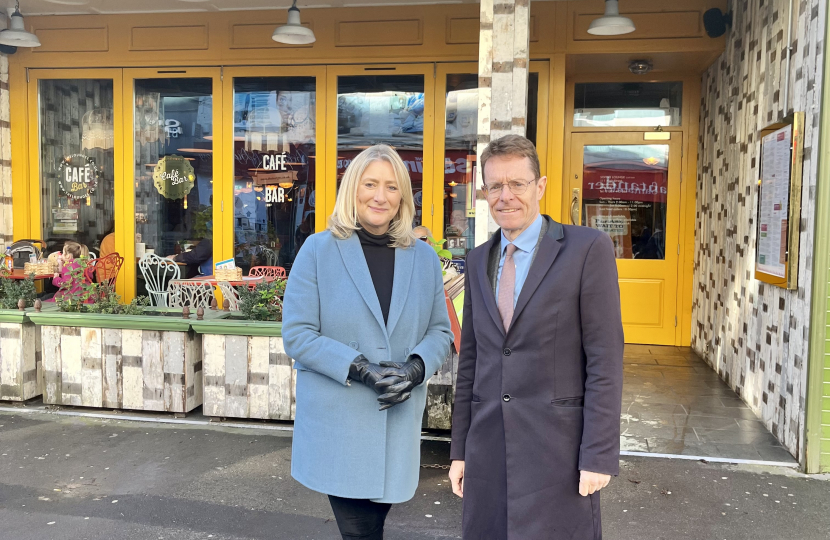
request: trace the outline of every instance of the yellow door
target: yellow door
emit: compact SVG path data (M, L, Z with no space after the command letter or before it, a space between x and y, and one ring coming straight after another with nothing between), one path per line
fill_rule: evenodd
M232 231L225 230L223 215L231 210L227 190L223 190L222 161L222 76L219 68L182 68L154 69L125 69L123 73L124 140L132 143L124 145L125 177L130 181L123 193L123 201L115 201L123 207L122 229L126 235L122 272L125 276L125 290L127 298L146 293L145 282L137 267L137 250L146 252L151 250L160 256L172 255L202 241L211 242L213 263L231 257ZM196 269L189 267L183 269L183 279ZM203 263L206 269L211 264L209 260Z
M677 132L659 134L666 140L648 140L652 133L577 133L572 136L570 185L568 207L565 213L572 223L594 228L608 233L614 242L619 275L623 325L627 343L674 345L677 322L677 285L679 242L681 134Z

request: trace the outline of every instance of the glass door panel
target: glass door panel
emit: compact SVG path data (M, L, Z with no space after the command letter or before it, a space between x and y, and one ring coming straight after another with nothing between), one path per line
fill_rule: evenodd
M475 231L477 214L483 214L486 225L488 209L484 198L476 186L476 160L478 117L478 83L477 66L473 64L446 64L439 67L441 82L444 86L444 125L438 128L443 130L443 144L438 150L443 155L442 186L440 190L443 228L433 236L447 240L445 246L456 259L463 259L476 245ZM540 94L545 94L541 100L546 100L546 92L540 92L540 66L535 66L528 79L528 108L526 136L536 145L540 122L539 111ZM540 147L539 152L543 175L545 167L545 149Z
M41 205L41 237L47 244L47 253L61 250L66 240L82 243L96 256L99 252L102 240L111 234L108 246L114 245L115 201L114 86L113 79L96 78L92 79L40 79L37 83L38 98L39 160Z
M124 100L128 121L125 127L125 136L129 146L126 158L133 184L125 194L124 205L133 212L124 225L130 235L125 267L130 276L128 295L145 294L146 285L137 265L138 259L148 251L163 257L175 257L180 264L181 278L213 273L213 262L223 259L222 207L227 206L215 184L222 185L221 166L222 131L220 70L216 68L190 68L178 70L124 69Z
M573 223L603 231L610 236L614 244L620 283L623 323L627 343L674 345L676 341L678 250L680 207L680 156L682 135L674 132L670 139L656 144L649 144L642 133L580 133L572 135L571 175L569 208L566 213Z
M336 129L334 140L336 176L336 189L352 159L363 150L375 144L389 144L399 153L410 174L416 212L413 225L432 225L433 207L424 207L434 189L429 184L433 177L431 173L432 156L424 153L424 148L432 148L433 111L432 94L434 83L432 77L433 65L424 66L374 67L349 66L329 69L330 82L337 87L336 101L332 107ZM333 209L334 201L333 196L328 206ZM429 215L425 216L425 208L429 208Z
M234 77L233 82L233 183L234 258L236 263L247 274L252 266L281 266L289 272L294 259L306 239L315 232L317 137L317 76L298 77Z
M665 259L665 239L669 168L669 145L585 145L583 153L582 195L582 225L601 230L609 234L614 242L617 259Z

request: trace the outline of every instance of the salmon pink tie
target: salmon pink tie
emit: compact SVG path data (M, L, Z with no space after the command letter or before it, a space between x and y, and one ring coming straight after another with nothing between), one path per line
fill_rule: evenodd
M506 245L506 252L498 287L498 307L504 326L505 332L509 331L514 311L514 296L516 272L516 267L513 256L517 248L513 243Z

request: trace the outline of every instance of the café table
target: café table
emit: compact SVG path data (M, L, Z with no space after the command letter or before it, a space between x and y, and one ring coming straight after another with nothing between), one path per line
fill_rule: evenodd
M30 274L25 274L23 269L17 268L14 268L11 273L5 275L5 277L9 279L20 280L26 279ZM52 279L55 275L50 273L51 274L43 274L35 275L33 280L41 280Z

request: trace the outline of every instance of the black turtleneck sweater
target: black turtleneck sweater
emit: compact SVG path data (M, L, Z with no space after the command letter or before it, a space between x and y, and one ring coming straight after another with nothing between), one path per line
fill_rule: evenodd
M381 308L384 323L388 322L388 317L392 294L394 273L395 249L388 246L393 242L389 234L379 235L372 234L363 229L358 229L356 232L359 238Z

